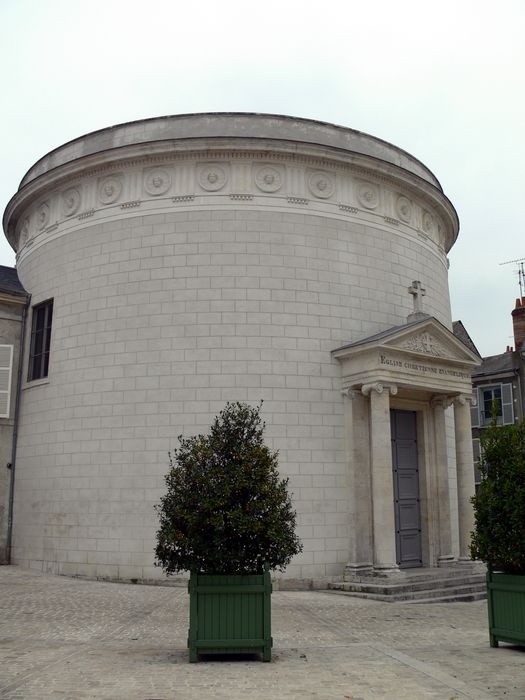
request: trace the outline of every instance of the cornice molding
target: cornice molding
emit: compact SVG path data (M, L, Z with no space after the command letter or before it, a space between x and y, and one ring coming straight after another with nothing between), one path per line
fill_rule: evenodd
M28 297L16 294L11 294L7 292L0 292L0 303L5 303L9 304L22 306L26 306L28 302Z
M219 194L237 195L244 200L248 194L255 198L284 197L295 204L317 203L335 206L347 215L357 214L361 211L378 213L388 225L410 229L435 243L443 252L451 246L456 235L457 221L453 207L440 190L417 176L390 163L386 163L361 154L340 153L312 145L293 152L290 144L252 143L232 149L231 142L222 148L205 144L199 148L187 144L166 152L167 145L162 143L163 153L155 152L156 143L124 148L127 153L99 153L81 158L49 171L24 186L9 202L3 219L9 241L16 250L20 250L19 237L26 218L33 218L35 207L49 206L47 219L57 225L76 216L105 209L114 202L99 200L88 192L94 181L109 177L121 177L123 193L117 198L120 206L124 202L162 201L162 196L143 186L146 172L158 168L169 172L173 181L177 172L186 170L186 183L170 182L165 195L173 201L212 192ZM224 164L228 169L224 187L201 187L195 172L211 161ZM278 188L264 188L255 180L254 172L265 164L280 170L283 181ZM370 207L358 197L357 187L366 188L368 182L378 202ZM399 221L399 204L402 200L407 213L404 221ZM70 211L64 214L64 195L69 192ZM32 230L26 240L42 229L31 222ZM243 187L238 186L238 171L244 171ZM134 186L129 184L132 179L140 180L140 186ZM55 206L55 200L62 198L62 207ZM246 182L246 173L249 169L251 173Z

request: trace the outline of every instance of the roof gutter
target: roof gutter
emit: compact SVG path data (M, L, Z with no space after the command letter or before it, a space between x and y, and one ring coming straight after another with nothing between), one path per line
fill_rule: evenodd
M482 381L486 379L502 379L509 378L509 375L518 375L519 371L517 368L513 367L508 369L503 370L501 369L490 372L480 373L477 372L472 374L472 381Z

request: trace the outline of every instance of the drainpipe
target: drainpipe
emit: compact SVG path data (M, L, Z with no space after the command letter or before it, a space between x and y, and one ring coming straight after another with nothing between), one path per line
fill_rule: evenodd
M11 564L12 533L13 525L13 510L14 496L15 476L16 454L19 419L19 412L21 397L22 373L24 356L25 338L25 333L27 317L27 313L30 303L31 297L29 294L23 312L21 326L20 344L16 391L12 445L11 462L8 466L11 472L10 479L9 497L8 506L8 521L6 547L6 554L7 564Z

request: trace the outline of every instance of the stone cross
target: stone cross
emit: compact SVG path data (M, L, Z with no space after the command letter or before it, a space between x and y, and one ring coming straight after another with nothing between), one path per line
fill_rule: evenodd
M413 295L414 307L414 313L423 313L422 298L426 294L426 289L422 288L421 282L416 280L412 282L412 286L408 287L408 292Z

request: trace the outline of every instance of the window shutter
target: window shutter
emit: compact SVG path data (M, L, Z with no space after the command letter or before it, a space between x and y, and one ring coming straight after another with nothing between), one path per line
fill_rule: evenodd
M480 439L475 437L472 441L473 451L474 472L475 478L475 483L479 484L481 480L481 475L479 469L479 465L481 456L481 452Z
M479 427L480 423L479 413L480 409L480 398L478 395L478 390L475 386L473 389L473 401L470 408L471 414L471 423L472 427Z
M514 424L513 400L512 383L507 383L502 385L502 406L503 424Z
M13 345L0 345L0 418L8 418L10 409L11 380L12 372L13 350Z
M480 439L475 437L472 441L473 445L473 459L475 464L479 463L480 457Z

